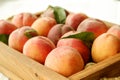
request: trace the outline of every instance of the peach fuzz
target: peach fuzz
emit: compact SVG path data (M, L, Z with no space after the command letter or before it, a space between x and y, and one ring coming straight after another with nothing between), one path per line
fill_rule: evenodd
M15 25L19 28L23 26L31 26L33 22L37 19L37 16L31 13L23 12L18 14L13 16L12 23Z
M88 32L92 32L96 35L94 36L97 37L102 34L106 32L107 32L108 28L108 26L102 21L98 19L92 18L88 18L86 19L80 23L77 29L78 32L84 32L84 31Z
M55 46L51 40L46 37L42 36L38 36L34 37L28 40L25 44L23 48L23 54L29 57L38 62L42 64L44 64L46 57L49 53L51 50L55 48Z
M67 77L77 72L81 71L84 67L84 62L81 56L77 50L71 47L67 46L60 46L62 47L58 47L54 49L50 52L46 58L45 62L45 66L55 71L60 74L62 74L62 75Z
M83 58L85 65L88 61L89 63L90 55L90 51L88 47L82 42L83 41L78 39L72 38L67 38L65 39L60 39L57 44L57 47L64 46L69 46L73 48L74 48L79 51L79 52Z
M113 35L120 39L120 25L114 25L106 32Z
M57 24L55 19L50 17L41 17L39 18L33 23L31 27L37 31L40 36L47 36L49 31L53 26Z
M17 29L17 27L13 24L5 20L0 20L0 34L8 34L8 35L13 31Z
M29 26L26 26L19 28L13 31L10 35L8 41L8 46L13 48L21 52L23 51L23 47L26 41L30 38L38 35L36 31L30 27Z
M50 30L47 36L48 38L52 40L55 45L56 45L61 36L65 34L65 33L70 31L74 31L74 30L71 26L64 24L57 24L53 26Z
M86 14L82 13L70 13L67 17L65 23L66 24L70 25L71 26L76 30L78 26L84 19L88 18L88 16Z
M115 36L111 34L107 33L104 33L102 34L94 40L91 51L92 58L94 62L99 62L108 58L120 52L120 40Z

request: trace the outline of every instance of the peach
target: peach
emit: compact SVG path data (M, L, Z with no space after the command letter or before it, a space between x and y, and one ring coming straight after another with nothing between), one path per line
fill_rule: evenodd
M94 62L99 62L108 58L120 52L120 40L115 36L111 34L107 33L104 33L102 34L95 39L92 46L91 52L92 58Z
M59 8L62 9L64 8L62 8L57 6L53 7L54 6L48 6L48 8L43 12L42 13L40 16L41 17L50 17L55 19L55 12L54 14L55 9ZM64 9L66 17L68 14L70 13L65 9ZM62 14L58 14L57 16L61 15ZM59 10L58 11L59 13ZM60 10L60 12L61 12L61 11Z
M48 38L52 40L55 45L56 45L61 36L65 34L66 32L70 31L74 31L74 30L71 26L63 24L57 24L53 26L50 30L47 36Z
M63 74L62 75L67 77L77 72L81 71L84 67L84 62L81 56L77 50L71 47L67 46L60 46L62 47L58 47L54 49L50 52L46 58L45 62L45 66L59 73L59 74Z
M120 25L115 25L111 27L111 28L106 32L109 33L115 36L120 39Z
M40 36L47 36L49 31L53 26L57 24L55 19L54 19L50 17L42 17L38 18L32 25L32 28L36 30Z
M41 17L48 17L55 18L54 15L54 10L50 5L47 9L47 10L44 11L41 15Z
M42 36L37 36L35 37L34 37L28 40L25 44L23 48L23 54L38 62L42 64L44 64L46 57L49 53L51 50L55 48L55 46L51 40L46 37Z
M73 48L74 48L79 51L79 52L83 58L85 65L88 61L89 63L90 56L90 52L89 48L85 45L83 41L78 39L72 38L66 38L64 39L60 39L57 44L57 47L64 46L69 46Z
M31 26L33 22L37 19L37 16L31 13L23 12L18 14L14 16L13 15L12 23L18 27L19 28L23 26Z
M76 30L78 26L84 19L88 18L88 16L86 14L82 13L70 13L67 17L65 23L66 24L70 25L71 26Z
M9 35L10 33L16 29L18 28L13 24L5 20L0 20L0 34L5 34Z
M36 31L30 27L28 26L24 26L22 27L17 29L12 32L9 37L8 42L8 46L9 46L21 52L23 51L23 47L26 41L30 38L38 35Z
M92 32L96 35L94 36L97 37L103 33L107 32L108 28L108 26L102 21L98 19L90 18L88 18L86 19L80 23L77 29L78 32L84 32L84 31L88 32Z

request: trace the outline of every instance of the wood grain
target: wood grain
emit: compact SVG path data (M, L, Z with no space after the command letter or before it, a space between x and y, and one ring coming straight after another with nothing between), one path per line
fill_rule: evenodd
M10 80L24 80L22 79L16 75L12 72L8 70L4 67L1 65L0 66L0 72L5 74L2 75L8 76L6 77Z
M0 43L0 66L4 67L6 69L12 73L14 73L16 76L17 74L17 76L13 78L12 76L14 75L10 75L8 72L9 76L10 77L13 79L11 80L20 80L15 78L17 77L20 78L22 80L69 80L69 79L51 70L39 63L38 63L35 61L22 54L15 50L9 47L1 42ZM3 74L7 75L6 71L3 71Z

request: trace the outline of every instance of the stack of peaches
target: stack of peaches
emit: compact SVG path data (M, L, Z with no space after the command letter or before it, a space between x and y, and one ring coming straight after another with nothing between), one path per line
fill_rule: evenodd
M24 55L36 61L53 70L62 75L67 77L84 69L86 64L90 62L92 62L97 63L106 59L120 52L120 26L118 25L114 25L111 27L107 26L102 20L97 19L88 17L86 14L82 13L78 13L70 12L63 8L57 6L53 7L54 6L50 6L38 16L35 15L35 14L23 12L13 16L13 17L10 21L6 20L0 20L0 40L7 44L10 47L20 52Z

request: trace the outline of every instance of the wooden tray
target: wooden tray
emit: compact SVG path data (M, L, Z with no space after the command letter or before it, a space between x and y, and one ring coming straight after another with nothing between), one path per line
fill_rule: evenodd
M120 76L120 54L118 54L101 62L98 63L79 72L67 78L47 68L41 64L40 64L33 60L27 57L15 50L14 50L6 45L4 43L0 42L0 72L1 72L9 78L11 79L9 80L98 80L102 77L107 76L111 77L116 76Z
M31 59L17 51L11 48L4 44L5 43L0 42L0 72L1 72L5 75L11 80L99 80L100 78L105 76L106 77L113 77L120 76L120 54L118 54L98 63L83 70L71 76L67 77L65 77L49 69L43 65ZM111 23L105 21L105 24L109 26L110 27L115 24ZM11 17L7 20L11 20L13 18ZM35 14L39 16L40 13Z

